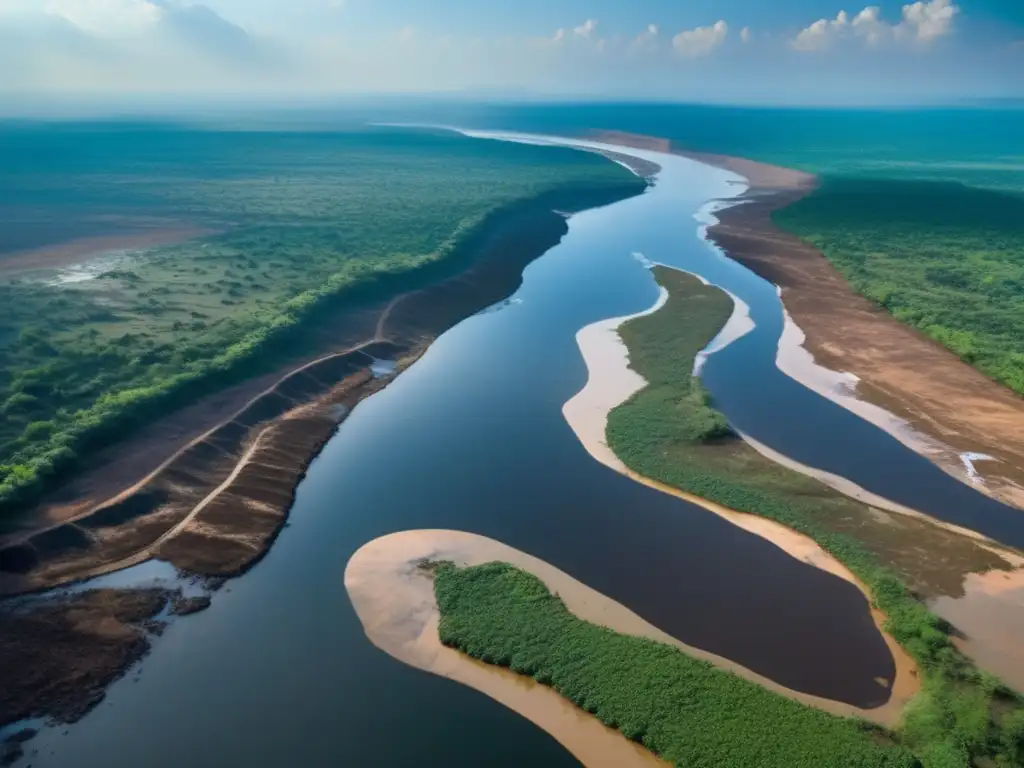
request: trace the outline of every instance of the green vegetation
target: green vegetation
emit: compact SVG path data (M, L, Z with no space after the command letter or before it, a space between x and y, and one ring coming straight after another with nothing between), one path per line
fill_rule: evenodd
M42 211L39 221L64 231L57 238L190 227L216 232L174 245L110 254L89 280L59 282L53 272L4 276L0 262L0 512L20 508L75 467L79 458L123 437L131 429L211 391L314 351L310 337L327 309L416 288L452 265L470 260L473 242L513 205L554 195L567 207L582 196L624 196L642 188L642 181L603 159L565 149L476 141L457 136L401 131L301 133L195 131L151 126L25 126L0 129L0 210ZM11 215L10 243L32 246L35 220Z
M1024 198L1016 195L967 187L956 183L826 178L818 191L775 214L777 224L817 247L842 273L854 289L894 315L899 320L925 333L989 376L1024 395Z
M1022 766L1024 703L990 676L978 671L953 645L946 625L913 596L885 559L892 556L900 569L913 573L913 569L870 535L865 508L761 457L740 441L721 438L719 418L705 397L694 397L698 385L691 380L694 358L724 324L732 309L725 293L681 272L658 266L653 273L671 296L659 312L629 321L619 330L630 352L631 365L650 385L609 414L607 441L618 456L635 471L736 510L768 517L807 535L849 567L871 591L875 604L888 615L887 629L918 663L923 688L906 712L897 736L929 768L966 768L972 765Z
M447 562L435 570L435 590L441 616L439 630L441 641L483 661L507 667L551 687L583 709L679 767L794 768L906 766L920 765L906 749L892 744L882 730L806 707L668 646L615 632L575 618L538 578L506 564L495 563L460 569Z

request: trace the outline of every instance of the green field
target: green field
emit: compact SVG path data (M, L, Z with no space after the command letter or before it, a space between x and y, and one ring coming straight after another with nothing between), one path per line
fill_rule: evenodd
M222 386L270 369L303 352L307 327L317 310L368 294L414 288L431 274L426 268L466 255L459 249L511 204L545 195L618 190L623 196L640 190L644 183L613 163L571 150L480 141L451 135L387 130L327 133L219 132L156 126L108 125L34 126L0 126L0 209L10 221L44 221L57 241L104 231L184 225L217 233L178 244L106 256L100 273L82 282L56 283L52 272L0 276L0 511L20 508L76 466L80 456L119 439L137 425ZM9 241L29 243L33 232L9 231Z
M1024 703L992 677L976 670L954 647L945 624L926 609L903 583L909 579L919 591L932 570L962 578L962 569L985 568L957 550L927 552L940 547L972 547L922 525L910 534L911 542L902 540L891 524L878 522L867 508L802 475L775 465L738 440L723 437L720 419L692 377L693 359L729 318L732 303L726 294L684 273L657 266L654 277L670 292L666 305L656 313L629 321L619 330L630 352L630 364L650 385L610 413L607 434L609 446L634 471L731 508L776 520L812 538L847 566L870 588L874 603L886 613L888 631L913 656L922 673L922 690L908 709L898 735L927 768L966 768L988 758L990 765L1024 765ZM921 564L931 553L939 556L933 565ZM939 536L933 546L922 537Z
M832 178L826 176L820 190L773 215L778 225L814 245L835 265L854 288L900 320L924 332L990 377L1024 395L1024 197L1002 192L971 188L958 183Z
M548 685L580 707L677 766L717 768L880 768L885 766L910 768L919 764L906 749L892 744L884 731L808 708L666 645L618 633L577 619L538 578L506 564L495 563L459 569L446 562L435 570L435 590L441 617L439 632L442 642L485 662L500 665Z

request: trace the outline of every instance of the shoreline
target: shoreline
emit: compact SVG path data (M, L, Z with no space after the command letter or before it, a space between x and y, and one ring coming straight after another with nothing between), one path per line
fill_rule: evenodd
M537 574L573 608L580 608L602 623L609 623L609 613L626 610L549 565L491 539L459 531L415 530L390 534L363 545L346 563L344 582L349 598L371 644L409 666L449 679L479 691L531 721L551 735L588 768L664 768L667 763L578 708L552 689L508 670L482 663L441 644L438 632L439 613L430 574L420 567L424 560L450 560L462 564L478 564L498 560L510 561Z
M72 523L61 524L0 551L5 566L11 565L20 548L36 558L17 574L7 567L0 574L0 616L17 608L20 594L47 593L31 601L29 611L49 611L56 622L69 622L75 615L66 590L53 588L77 583L75 594L93 594L87 579L157 558L184 573L208 578L211 585L243 573L264 557L286 524L296 489L309 466L358 402L380 390L423 354L435 338L467 317L507 299L520 287L524 268L556 245L569 229L565 218L552 210L551 196L519 205L474 242L474 252L419 289L393 296L381 314L372 316L366 343L298 365L184 448L148 479ZM625 185L596 191L568 190L562 195L562 209L582 210L637 195L646 187ZM72 664L75 650L67 645L52 648L37 642L40 652L51 653L62 663ZM137 659L133 657L112 668L108 682L123 676ZM138 592L134 586L117 586L105 590L120 600ZM81 710L82 715L102 699L102 689ZM4 641L18 645L25 639L12 633ZM97 622L112 619L103 605ZM44 710L40 713L60 720L60 712Z
M294 490L314 457L353 405L389 382L398 370L379 376L378 359L411 364L437 336L472 314L510 296L520 286L523 268L554 246L569 229L564 217L550 210L554 201L574 211L607 204L641 192L644 187L623 186L595 191L571 190L519 204L474 242L474 253L469 260L446 268L452 275L392 298L380 316L373 317L372 337L348 349L296 367L213 427L186 444L140 480L65 520L11 537L0 553L3 576L0 596L39 591L141 562L155 556L198 575L233 576L244 572L263 555L286 520Z
M577 333L577 342L589 373L585 386L563 405L563 416L584 447L595 460L637 482L701 507L746 531L767 540L795 559L825 571L854 585L872 602L870 591L849 569L810 538L776 522L754 515L736 511L644 476L628 468L607 444L605 436L608 414L646 386L647 382L629 367L629 354L616 329L630 319L651 314L662 306L667 298L667 291L661 287L661 294L654 307L634 315L595 322ZM913 661L885 629L886 616L872 606L872 619L893 656L896 672L891 698L887 704L873 710L860 710L850 707L857 715L884 725L893 725L918 687L916 667ZM729 322L744 316L736 304ZM832 702L839 708L848 706Z
M538 577L578 618L625 634L657 641L806 705L838 715L864 718L885 726L893 724L888 706L870 711L788 690L727 659L684 644L650 624L625 607L545 562L495 540L465 532L440 530L412 530L387 535L366 544L353 555L346 566L344 580L350 599L370 642L401 662L474 688L530 720L556 738L588 768L666 765L663 761L628 740L547 687L502 668L484 664L441 644L437 631L438 611L431 579L421 566L426 561L449 560L460 566L504 561Z
M706 239L730 258L777 286L785 315L784 332L779 342L777 364L781 372L880 428L963 483L1003 503L1024 509L1024 402L933 341L870 304L856 293L816 249L774 225L770 214L803 198L818 186L816 175L733 156L675 149L669 140L618 132L602 132L596 137L600 142L675 154L743 176L750 187L737 199L710 202L705 211L715 219L706 228ZM858 337L877 339L871 347L849 344L850 330L835 326L835 316L864 326ZM951 382L941 384L942 375L922 379L916 370L940 370ZM923 359L918 363L908 364L908 352ZM949 405L960 401L962 415Z

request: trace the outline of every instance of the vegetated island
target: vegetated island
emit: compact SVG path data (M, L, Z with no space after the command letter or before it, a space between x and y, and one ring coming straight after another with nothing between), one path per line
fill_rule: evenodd
M913 447L953 475L1001 501L1024 509L1024 358L1020 281L1024 280L1024 199L1012 193L974 188L958 183L889 178L860 178L813 174L738 157L688 150L683 143L626 133L598 133L600 141L679 154L741 174L751 185L739 204L716 212L719 222L708 229L709 237L737 261L779 286L788 315L803 334L802 344L820 365L857 376L857 397L890 412L928 439ZM968 470L961 457L974 455L973 469ZM792 365L786 373L801 375Z
M886 615L885 628L915 661L921 677L921 690L905 709L895 737L927 765L969 766L985 759L1017 766L1024 756L1024 701L992 675L982 671L954 647L953 628L929 612L919 598L960 592L965 574L1008 567L1012 564L979 539L964 536L923 519L890 513L850 499L813 479L774 463L731 433L723 416L714 409L693 370L696 354L708 344L733 311L726 293L680 271L656 266L653 274L669 295L660 311L628 321L619 329L632 367L648 384L608 415L607 444L632 472L735 511L770 519L810 538L847 567L868 590L875 605Z
M954 629L928 612L918 597L924 590L958 589L965 572L1009 565L983 543L918 518L887 513L846 497L811 478L775 464L732 434L693 373L695 360L734 311L728 295L688 274L659 266L653 272L668 295L659 310L630 319L620 328L632 366L648 383L608 416L608 445L635 474L740 514L775 521L814 541L851 571L886 617L885 628L915 661L922 685L889 731L817 711L667 647L628 637L629 631L597 618L587 623L560 588L538 583L536 566L507 557L488 565L457 558L446 565L446 548L437 545L423 556L433 564L441 642L481 661L509 668L546 685L677 765L902 765L930 768L1024 765L1024 700L992 675L980 670L954 647Z
M337 252L341 269L320 286L284 303L285 320L249 334L225 352L210 346L211 358L199 356L202 365L171 388L126 389L122 395L102 397L93 404L108 416L87 419L95 431L65 433L84 444L103 445L120 436L119 426L133 427L134 434L100 451L82 475L46 498L50 501L32 521L8 534L0 551L0 594L11 595L82 579L158 557L189 573L215 577L238 576L261 558L281 530L305 468L359 400L380 389L420 355L436 337L462 319L507 297L520 285L523 267L557 243L567 230L565 214L642 193L646 181L605 159L551 148L528 148L525 155L504 145L447 137L422 137L400 145L399 158L377 154L383 163L418 160L432 181L460 179L464 170L473 183L460 187L455 232L439 229L451 215L452 200L438 193L431 204L443 207L423 232L411 232L432 249L418 256L400 253L359 260ZM9 601L0 605L0 618L12 617L3 647L25 647L28 628L43 657L76 655L75 645L58 632L36 632L34 626L65 626L80 614L77 602L37 600L24 607ZM61 365L84 365L82 356L63 347L81 340L67 329L51 336L51 350L36 349L31 333L3 351L8 355L45 355L57 361L38 375L57 376ZM45 667L32 663L13 668L10 683L28 692L32 713L67 720L65 705L50 706L46 697L31 698L31 679L52 674L56 686L68 686L61 664ZM214 248L191 247L198 269L231 269L256 257L230 239ZM311 235L302 229L231 235L246 242L304 252L295 239ZM79 302L95 298L56 296L57 310L42 321L64 324ZM160 359L140 368L138 358L117 375L159 377L171 362ZM19 436L14 449L29 452L64 433L40 430L38 444ZM121 654L103 685L122 675L139 654ZM135 593L128 590L91 607L95 615ZM6 285L7 292L42 292L40 285ZM217 333L237 332L241 325L225 319ZM519 169L496 188L494 173ZM147 267L162 275L169 265L158 258ZM482 210L471 200L486 179ZM152 333L162 333L167 322L158 312ZM57 407L32 394L32 407ZM371 195L363 214L372 218L375 199ZM132 270L136 277L150 275L142 263ZM405 192L418 197L424 190L416 183ZM107 345L96 353L112 365ZM6 466L7 480L25 474ZM8 501L22 493L8 483ZM20 374L11 386L29 381ZM212 249L212 264L201 258ZM495 189L506 196L496 202Z

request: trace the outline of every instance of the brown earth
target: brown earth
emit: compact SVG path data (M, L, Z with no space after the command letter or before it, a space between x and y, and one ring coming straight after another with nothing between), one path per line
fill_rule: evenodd
M675 152L698 161L738 173L750 181L750 189L735 206L716 212L719 223L709 228L708 236L734 259L781 288L785 308L806 336L805 346L818 363L830 369L852 373L859 378L857 397L886 409L910 424L913 429L951 448L927 457L955 476L965 479L958 453L969 452L991 455L998 461L980 461L975 466L985 483L976 487L1003 502L1024 509L1024 399L983 375L945 348L855 293L831 263L814 247L773 225L771 214L803 197L816 187L816 177L803 172L729 156L679 150L666 140L627 134L601 134L601 140L641 148Z
M333 317L329 328L313 332L323 334L328 348L342 338L348 346L290 370L268 387L262 378L214 396L168 417L108 453L109 460L61 492L31 516L32 526L7 536L0 551L0 596L35 591L130 566L155 556L189 572L212 576L235 576L252 566L265 552L285 522L295 488L309 463L358 401L380 389L443 332L467 316L505 298L519 286L523 267L558 241L567 230L565 219L551 208L576 210L610 202L638 189L626 187L594 194L579 189L525 203L510 209L472 243L472 252L436 282L377 304L359 304ZM397 362L396 372L376 379L369 368L378 358Z
M46 716L65 723L75 722L103 698L105 688L149 650L149 639L143 625L161 611L171 596L170 592L160 589L98 590L46 602L35 601L23 606L3 606L0 613L0 726L26 719Z
M65 242L29 249L0 254L0 275L10 275L39 270L55 270L75 265L112 251L139 249L181 242L185 240L215 234L216 230L177 225L172 227L168 222L161 222L150 227L114 235L82 237Z

